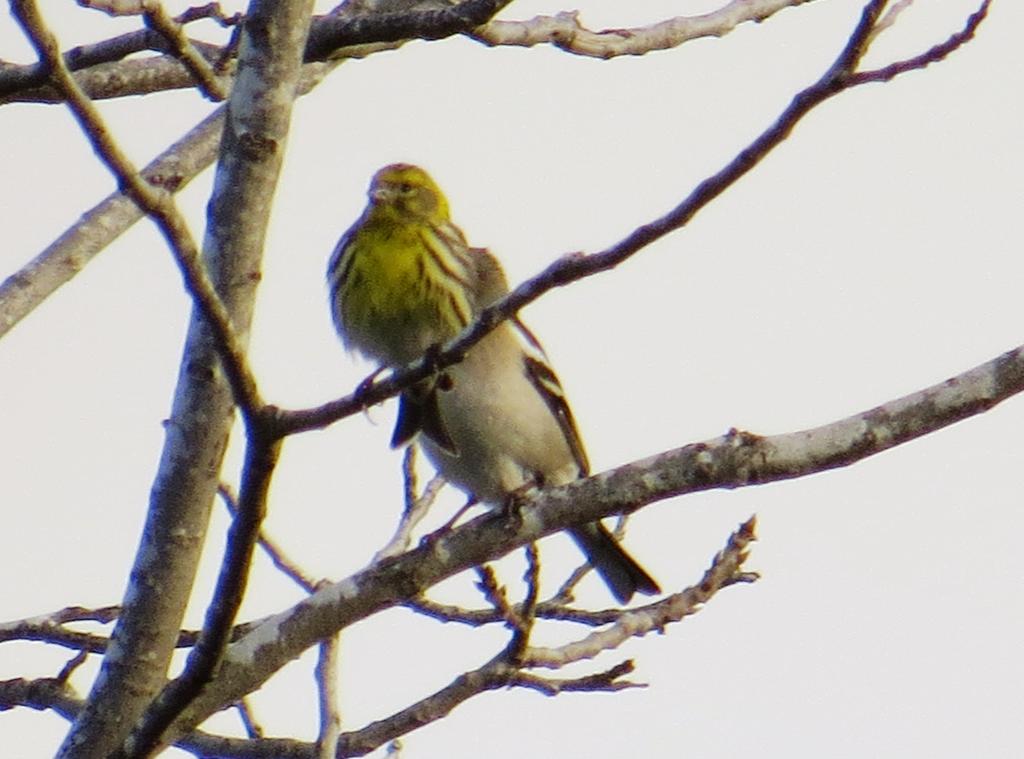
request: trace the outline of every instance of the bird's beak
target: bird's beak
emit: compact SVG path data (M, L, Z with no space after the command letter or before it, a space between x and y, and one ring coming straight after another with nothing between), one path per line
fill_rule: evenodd
M371 202L375 204L388 203L392 202L395 198L395 194L393 190L385 185L371 188L369 195Z

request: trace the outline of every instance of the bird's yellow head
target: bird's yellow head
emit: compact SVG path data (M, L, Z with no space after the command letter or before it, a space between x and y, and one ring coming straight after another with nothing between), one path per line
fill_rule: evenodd
M372 205L377 212L404 221L425 221L436 224L449 221L449 210L447 201L440 189L426 171L415 165L399 163L385 166L374 175L368 193Z

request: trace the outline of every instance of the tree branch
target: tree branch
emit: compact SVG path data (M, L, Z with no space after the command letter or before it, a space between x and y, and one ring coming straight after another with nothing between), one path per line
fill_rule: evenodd
M103 249L145 215L143 209L122 192L115 192L87 212L41 253L0 285L0 338L54 292L78 273ZM181 190L214 161L223 127L224 109L218 108L178 141L172 145L143 169L141 173L144 182L174 192Z
M679 622L698 611L721 589L740 582L751 582L757 579L757 575L743 570L750 544L756 539L756 517L751 517L731 535L727 544L714 558L711 565L698 584L651 604L621 613L618 619L607 628L594 632L582 639L554 648L531 647L524 652L522 662L525 668L559 668L578 661L594 658L604 651L615 649L631 637L641 637L653 631L662 631L670 624Z
M677 47L690 40L710 36L725 36L741 23L762 21L785 8L798 6L810 0L730 0L721 9L693 17L677 17L641 27L591 31L582 26L577 12L563 12L553 16L539 16L523 21L498 21L491 17L511 0L493 1L475 0L451 7L438 0L437 7L387 12L353 11L354 6L346 4L337 12L314 19L306 61L316 61L363 56L384 49L391 49L410 39L438 40L462 33L488 46L534 46L549 43L576 55L606 59L623 55L638 55ZM182 44L152 30L140 30L96 44L73 48L64 58L83 88L93 99L122 97L201 85L209 79L202 74L208 63L224 58L224 48L186 38L187 49L197 50L200 58L181 57ZM45 77L37 66L0 66L0 102L59 102L61 96L46 84ZM167 54L141 60L121 60L128 55L148 50ZM179 25L195 19L185 13L176 20ZM234 17L223 24L239 23Z
M340 641L339 636L333 636L319 643L319 654L315 673L317 685L320 723L316 749L317 759L331 759L336 756L341 736L341 714L339 706L339 695L337 691Z
M60 287L76 275L101 251L146 214L123 192L116 192L88 211L41 253L0 285L0 338ZM182 189L213 162L218 150L224 122L224 108L220 106L183 137L162 153L141 171L144 182L173 193ZM304 68L298 94L305 95L319 83L334 64L307 64Z
M797 94L776 121L715 174L703 180L681 203L664 215L639 227L613 246L594 254L574 253L559 258L538 275L521 284L503 299L482 311L477 320L443 348L375 381L373 375L359 385L354 393L312 409L277 411L278 434L290 434L309 429L317 429L362 411L393 396L437 371L460 361L465 352L505 320L550 290L614 268L649 245L686 225L701 210L759 164L767 155L786 139L805 115L829 98L868 81L855 77L856 69L872 37L873 26L885 4L883 0L872 0L865 8L859 23L836 60L817 82ZM937 46L917 60L918 68L942 60L969 40L983 17L989 3L985 0L980 10L968 22L969 34L954 35L955 42ZM895 75L911 70L901 68Z
M172 729L186 732L212 712L258 687L279 668L324 637L381 610L408 601L442 579L497 558L522 545L573 525L620 513L630 513L658 500L711 489L731 489L798 477L851 464L984 411L1024 390L1024 350L1023 346L952 379L884 405L815 429L767 437L733 431L719 438L679 448L565 485L541 491L514 514L488 513L424 545L329 586L285 612L276 615L229 648L219 675L183 715L183 721Z
M262 250L273 192L280 171L301 65L300 53L308 32L312 0L256 2L243 27L237 80L232 92L222 146L222 157L214 187L206 246L231 260L245 261L251 267L242 281L227 283L249 292L258 278L258 263ZM142 716L119 755L126 757L146 757L161 744L161 734L212 677L228 642L232 623L243 598L253 553L265 509L266 495L280 447L280 440L265 433L262 409L254 390L248 397L235 396L248 422L246 457L238 509L230 529L221 570L200 639L191 653L182 676L167 685Z
M211 331L207 311L194 310L166 444L154 487L143 538L111 646L88 703L60 750L63 757L105 757L119 745L163 682L180 620L191 589L232 417L232 395L220 369L225 336ZM253 306L269 206L281 162L299 65L298 44L280 44L290 38L304 41L307 25L292 16L280 31L257 14L248 21L249 34L258 37L251 50L263 50L268 37L275 41L273 74L263 71L256 60L247 65L245 44L221 146L221 157L211 203L205 250L211 277L238 334L239 351L244 351ZM137 747L160 738L151 732L141 734ZM221 637L221 631L204 631L211 643ZM159 728L160 716L147 720L146 726ZM278 12L284 14L288 8L281 2ZM139 588L161 588L160 594ZM292 66L283 61L292 52Z
M225 83L184 32L183 26L171 17L157 0L141 0L145 20L148 25L163 36L171 46L177 59L186 67L204 96L213 101L223 101L227 96L229 90Z
M607 59L625 55L637 56L677 47L690 40L710 36L723 37L741 23L763 21L784 8L797 6L811 0L731 0L718 10L692 17L677 17L641 27L591 31L583 26L577 11L565 11L552 16L539 16L523 21L492 20L468 33L471 38L490 46L514 46L531 47L543 44L551 44L567 52L582 56Z
M337 50L351 46L411 39L437 40L467 31L486 22L512 0L464 0L455 5L397 12L379 12L360 14L331 14L317 18L311 28L304 56L306 62L326 60L332 57Z

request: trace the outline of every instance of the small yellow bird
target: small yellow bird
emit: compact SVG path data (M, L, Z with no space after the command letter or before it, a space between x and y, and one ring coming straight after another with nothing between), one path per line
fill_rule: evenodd
M328 277L332 318L345 345L388 367L402 367L458 335L482 309L506 295L508 287L501 265L487 250L469 247L461 230L451 222L447 199L425 170L409 164L393 164L380 169L370 182L368 208L342 237L329 260ZM427 456L445 479L483 503L500 506L523 487L565 484L589 474L589 464L568 403L539 342L516 316L504 322L469 350L462 361L403 393L392 445L401 445L417 437ZM635 593L660 594L658 584L618 543L599 521L572 528L569 532L619 601L626 604Z

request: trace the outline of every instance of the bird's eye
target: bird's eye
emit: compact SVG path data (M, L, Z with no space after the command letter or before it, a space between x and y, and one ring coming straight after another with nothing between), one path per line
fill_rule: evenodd
M406 195L410 195L414 190L414 186L410 183L406 182L399 185L399 190L401 194Z

